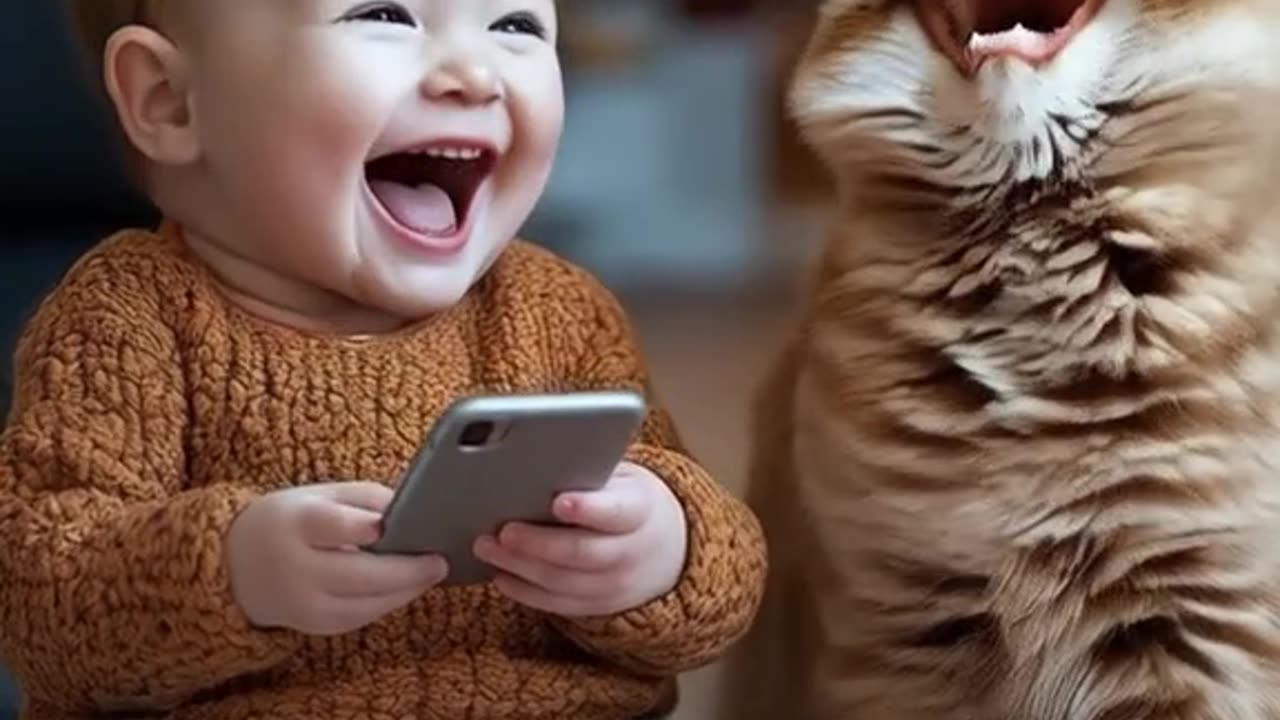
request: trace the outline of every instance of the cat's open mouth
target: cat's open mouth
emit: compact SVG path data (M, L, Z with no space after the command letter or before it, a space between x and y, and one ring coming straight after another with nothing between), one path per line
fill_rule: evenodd
M915 6L924 28L941 52L948 56L963 74L972 75L989 59L1003 57L1017 58L1036 68L1052 61L1097 14L1105 0L917 0Z

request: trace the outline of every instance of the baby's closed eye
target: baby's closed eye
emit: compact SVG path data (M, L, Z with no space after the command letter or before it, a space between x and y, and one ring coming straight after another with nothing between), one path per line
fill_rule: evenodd
M490 26L490 30L496 32L531 35L544 40L547 33L545 24L533 12L522 11L508 14Z
M344 16L343 20L351 22L374 22L400 24L416 27L418 23L411 12L398 3L384 2L378 2L361 6Z

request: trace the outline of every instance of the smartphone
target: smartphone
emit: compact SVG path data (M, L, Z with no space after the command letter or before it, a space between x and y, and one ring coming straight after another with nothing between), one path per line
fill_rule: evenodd
M451 405L436 422L384 513L382 538L366 550L392 554L440 554L448 560L450 570L445 585L475 584L491 580L494 570L474 557L472 549L479 536L492 534L511 521L555 525L551 504L564 492L598 490L604 486L624 456L644 420L648 408L643 395L625 390L558 394L500 395L464 398Z

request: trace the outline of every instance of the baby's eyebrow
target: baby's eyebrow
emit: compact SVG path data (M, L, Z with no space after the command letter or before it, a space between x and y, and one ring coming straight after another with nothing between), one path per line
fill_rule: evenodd
M284 6L284 11L290 18L307 19L337 17L361 4L361 0L270 0L275 6ZM260 2L263 0L241 0L251 2ZM216 0L224 3L227 0Z

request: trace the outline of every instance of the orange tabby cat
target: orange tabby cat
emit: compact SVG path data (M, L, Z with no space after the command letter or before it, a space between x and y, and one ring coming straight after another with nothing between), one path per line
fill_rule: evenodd
M1280 720L1280 0L827 0L794 84L791 107L806 139L832 168L841 192L838 216L800 326L759 399L751 501L771 532L773 580L759 624L728 669L724 718L736 720Z

